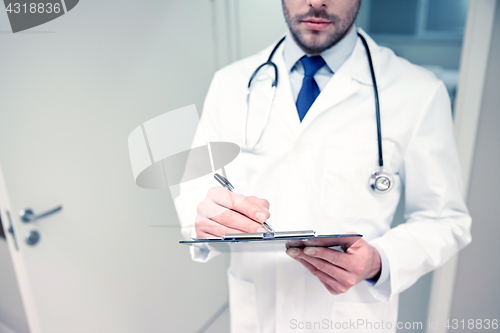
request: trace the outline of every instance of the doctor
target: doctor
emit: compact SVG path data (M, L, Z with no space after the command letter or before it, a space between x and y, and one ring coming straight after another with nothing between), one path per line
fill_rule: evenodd
M247 182L238 182L238 175L227 175L240 192L255 195L246 197L231 193L221 187L210 188L196 208L195 231L199 238L218 236L225 233L262 231L262 222L269 220L276 230L296 230L313 229L320 233L358 232L364 236L344 254L327 248L288 249L285 254L232 252L228 274L230 298L231 327L233 332L325 332L396 331L398 295L423 275L441 265L470 242L470 218L462 197L462 177L454 141L450 103L445 87L433 74L398 57L390 50L379 46L354 24L361 0L283 0L283 9L289 30L281 44L277 42L258 54L225 67L216 73L209 90L194 145L203 144L205 140L235 142L242 148L241 158ZM391 176L391 189L384 194L373 190L369 184L370 175L382 169L380 156L383 160L383 170ZM271 64L256 74L251 83L250 108L247 103L247 89L250 78L259 66L267 61L275 48L272 59L277 71L277 86L274 101L271 92L275 72ZM405 194L405 223L391 230L390 225L403 190ZM179 217L184 225L192 224L192 217L181 212L195 210L182 199L175 200ZM192 249L193 260L208 261L217 253L206 246ZM380 126L377 125L374 78L380 103ZM266 107L272 99L270 114L266 114Z

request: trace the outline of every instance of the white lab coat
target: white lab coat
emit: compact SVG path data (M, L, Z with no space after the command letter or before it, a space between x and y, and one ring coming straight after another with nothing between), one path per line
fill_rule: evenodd
M359 29L366 36L372 55L380 97L384 160L386 167L394 173L396 187L388 194L376 194L368 186L369 175L377 166L377 145L373 87L365 48L359 40L351 56L333 76L300 124L280 46L273 59L279 69L279 83L271 115L256 154L243 151L238 159L245 168L242 175L228 173L228 177L240 192L268 199L270 203L271 223L277 230L296 230L313 229L320 233L341 233L353 231L363 234L365 240L383 249L389 262L390 286L373 286L364 280L342 295L332 296L318 279L300 264L283 253L233 253L228 273L230 297L231 328L233 332L325 332L332 331L357 332L369 330L371 325L391 322L392 329L375 331L394 332L397 319L398 294L413 284L419 277L441 265L470 242L470 218L462 197L462 177L454 139L449 98L444 85L433 74L398 57L390 50L379 46ZM268 58L273 45L256 55L229 65L216 73L209 89L194 147L208 141L228 141L243 146L242 137L248 80L254 70ZM194 206L206 193L195 195L191 192L176 198L176 205L182 225L194 224ZM405 214L407 222L391 230L390 226L403 189L406 195ZM214 252L192 251L196 260L203 261L211 258ZM249 126L249 135L256 135L259 120L253 119ZM210 186L217 185L212 178Z

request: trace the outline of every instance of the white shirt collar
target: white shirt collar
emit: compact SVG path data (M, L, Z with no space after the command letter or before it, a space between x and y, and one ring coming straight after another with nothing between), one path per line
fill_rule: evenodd
M330 71L335 72L339 69L344 62L348 59L355 47L357 42L357 29L355 25L353 27L349 33L341 40L333 46L319 54L325 61ZM291 72L294 68L300 58L307 55L296 43L292 36L290 31L288 31L284 43L283 54L285 63L288 71Z

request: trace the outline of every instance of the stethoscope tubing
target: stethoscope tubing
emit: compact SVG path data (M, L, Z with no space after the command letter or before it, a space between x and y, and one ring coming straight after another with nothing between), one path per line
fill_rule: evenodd
M276 65L272 60L273 57L279 47L285 39L283 36L274 47L267 61L258 67L252 74L248 83L247 99L247 103L245 111L244 120L245 121L243 135L243 142L247 150L254 150L259 143L263 135L264 130L268 123L271 110L275 97L278 81L278 69ZM259 137L253 146L249 148L247 141L247 131L249 110L251 86L253 80L261 69L266 66L270 66L273 67L275 76L272 85L272 94L267 107ZM366 39L358 32L357 34L364 46L366 51L369 64L373 87L374 95L377 130L378 156L378 161L379 169L373 173L370 178L370 187L376 192L381 193L388 192L392 188L393 180L392 174L383 169L384 164L383 159L382 140L380 106L378 89L371 53ZM379 181L388 185L381 188L379 185Z
M363 43L365 47L370 68L371 76L373 85L375 104L377 131L378 150L379 158L379 165L382 169L383 165L383 158L382 143L381 128L380 111L380 107L378 89L376 81L372 59L370 50L367 43L365 39L362 35L358 33L358 35Z
M257 146L263 134L263 130L255 144L252 147L248 148L247 141L247 132L250 90L252 82L257 74L263 67L268 66L273 67L275 76L272 84L273 90L273 94L271 98L264 118L266 123L269 118L270 109L272 108L272 104L274 100L275 92L278 82L278 69L276 65L272 60L273 57L279 47L285 39L283 36L275 45L266 62L260 65L252 74L248 83L247 102L245 118L244 135L244 140L245 148L252 150ZM381 130L380 107L378 90L374 68L370 50L365 38L359 33L357 33L363 44L367 53L374 93L377 130L378 152L378 165L382 168L384 164L383 160L382 135ZM264 123L263 129L266 127Z

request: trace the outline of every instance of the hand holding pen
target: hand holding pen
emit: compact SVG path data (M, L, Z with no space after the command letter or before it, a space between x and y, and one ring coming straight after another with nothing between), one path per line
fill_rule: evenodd
M239 193L235 191L233 185L224 177L216 173L214 176L214 177L222 186L227 188L230 191L234 193L239 194ZM273 232L274 232L274 230L271 226L271 225L266 222L261 223L263 224L266 229L266 231ZM269 204L267 204L267 209L269 208Z
M267 200L251 196L245 197L235 192L233 187L229 181L220 175L216 174L215 178L226 188L214 187L209 190L205 199L197 206L197 215L195 225L197 238L220 238L222 234L241 233L268 232L274 230L266 222L270 216L269 209L269 203Z

